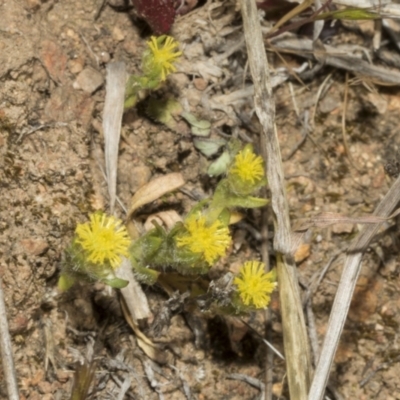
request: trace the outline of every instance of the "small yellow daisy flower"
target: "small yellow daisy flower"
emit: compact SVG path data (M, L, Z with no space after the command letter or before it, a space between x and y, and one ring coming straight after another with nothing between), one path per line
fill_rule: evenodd
M160 80L165 82L167 75L177 70L173 64L178 57L182 55L182 51L177 51L179 43L170 36L163 35L157 38L153 36L150 39L147 43L148 48L143 58L143 68L145 73L152 75L156 74L160 75Z
M257 261L248 261L241 268L238 275L234 280L234 284L237 286L239 295L245 305L261 309L267 307L270 301L270 296L277 284L275 281L275 271L271 271L268 273L264 273L264 264Z
M259 182L264 176L264 166L263 159L255 154L251 146L247 146L236 155L234 163L230 169L229 173L239 178L244 184L253 185Z
M76 242L81 245L82 249L86 252L88 261L97 264L102 264L108 261L114 269L119 266L121 262L121 256L128 256L128 248L131 242L126 229L123 225L121 221L111 216L109 217L104 214L97 213L90 216L90 222L82 224L78 224L76 230Z
M185 221L184 225L187 231L185 235L177 238L177 246L180 247L187 246L192 253L199 253L203 255L206 262L211 265L220 257L225 255L227 250L231 243L231 239L229 229L221 221L217 220L210 225L206 225L206 218L198 215L192 215Z

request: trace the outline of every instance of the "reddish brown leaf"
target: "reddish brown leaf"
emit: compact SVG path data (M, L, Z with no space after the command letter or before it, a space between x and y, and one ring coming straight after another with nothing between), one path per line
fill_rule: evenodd
M167 33L170 29L174 21L176 14L175 8L174 7L173 0L133 0L133 3L138 13L141 18L145 19L152 29L156 34L163 34Z

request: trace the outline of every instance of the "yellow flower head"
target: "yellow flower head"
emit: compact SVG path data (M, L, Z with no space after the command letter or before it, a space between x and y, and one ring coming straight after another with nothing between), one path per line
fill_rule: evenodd
M234 163L230 169L229 173L240 179L243 184L254 185L258 183L263 179L264 175L264 166L263 159L259 156L254 153L251 145L247 146L236 155Z
M114 269L121 263L121 256L128 256L128 248L130 244L130 240L126 228L123 226L121 221L111 216L109 217L104 214L95 213L90 216L90 222L82 224L78 224L76 230L76 243L80 244L82 248L87 254L87 260L95 264L102 264L108 261Z
M275 271L271 271L268 273L264 273L264 264L257 261L248 261L241 268L238 275L234 280L234 284L237 286L239 295L243 303L247 306L258 308L263 308L267 307L270 301L270 296L277 284L275 281Z
M218 220L209 225L206 224L206 218L197 214L193 214L185 221L184 225L187 231L184 235L177 238L177 246L182 247L187 246L190 251L194 253L202 254L206 262L211 265L220 257L225 255L227 250L231 243L230 233L228 227Z
M172 72L177 71L173 64L179 56L181 56L182 52L177 50L179 46L178 42L171 37L166 35L156 37L152 36L147 43L148 48L145 52L143 58L143 69L145 74L153 77L158 76L161 81L165 81L167 76Z

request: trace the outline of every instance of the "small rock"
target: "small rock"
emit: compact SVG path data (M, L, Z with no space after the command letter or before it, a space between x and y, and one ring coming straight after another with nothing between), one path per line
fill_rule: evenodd
M368 93L367 98L368 103L380 114L385 114L388 108L388 102L386 98L384 98L382 94L374 93Z
M278 322L274 322L272 325L272 329L274 332L281 333L283 332L282 324Z
M208 84L207 81L202 78L195 78L193 81L193 83L196 89L202 91L203 91L207 88Z
M29 239L24 239L20 241L20 243L26 252L31 255L37 256L41 255L47 251L49 247L48 243L42 239L38 239L28 238Z
M361 185L367 188L371 186L371 178L369 176L365 175L361 177L360 181L359 181Z
M21 334L25 331L26 331L28 327L29 319L24 315L18 314L16 317L11 320L10 321L10 325L9 327L10 331L13 335L16 334Z
M113 31L112 32L112 37L115 41L120 42L124 40L126 35L126 33L122 31L119 27L114 27Z
M83 69L84 65L84 61L82 58L78 57L79 58L69 60L68 63L68 68L71 73L76 74L80 73Z
M337 223L332 226L332 232L335 234L349 234L353 231L354 225L355 224L349 223Z
M339 99L336 98L330 95L328 95L320 101L319 105L319 109L321 113L327 114L331 112L335 109L340 105Z
M395 317L398 313L398 306L394 300L391 300L389 301L383 305L380 311L380 314L382 317L391 318Z
M111 57L109 53L105 51L102 51L99 56L101 62L105 64L109 62L111 59Z
M73 84L74 89L80 89L88 93L92 93L96 91L103 83L104 79L101 73L91 67L87 67L81 71Z
M39 392L43 394L46 394L51 393L52 389L52 385L48 382L44 381L40 382L39 382L37 386Z

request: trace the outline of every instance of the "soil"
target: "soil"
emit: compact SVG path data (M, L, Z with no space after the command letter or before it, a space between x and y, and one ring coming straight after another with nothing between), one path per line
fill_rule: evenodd
M21 399L69 399L76 369L93 353L95 361L92 394L95 399L116 399L126 383L125 399L259 399L267 368L272 370L274 398L289 399L284 362L276 356L271 364L266 364L265 328L274 347L284 354L278 297L274 296L269 317L262 311L246 318L252 329L234 320L193 312L176 314L161 338L151 338L164 347L168 362L159 365L144 354L121 312L118 293L100 285L80 285L61 295L57 289L60 261L78 223L85 222L92 211L107 210L108 196L103 174L104 160L101 124L105 93L105 65L111 61L124 61L130 74L139 72L141 54L151 33L132 11L97 0L78 1L0 0L0 179L2 198L0 209L0 269ZM276 118L292 219L329 212L352 216L370 214L389 188L392 178L385 173L385 164L396 165L400 142L398 131L400 100L398 88L373 88L362 82L350 81L346 111L346 141L342 130L346 76L343 71L325 69L303 85L294 79L275 87ZM397 221L390 221L364 256L362 270L329 383L343 399L400 399L400 350L398 341L400 318L399 235ZM153 97L174 96L192 113L211 122L214 131L252 141L258 148L258 122L252 114L251 95L226 105L219 99L250 84L243 46L228 54L242 40L239 9L235 1L201 3L190 13L178 18L171 33L181 44L183 54L177 71ZM186 187L146 210L149 214L161 207L173 209L184 217L196 197L209 196L216 181L205 176L209 161L194 148L192 138L185 132L176 133L148 118L143 104L124 114L118 169L118 197L127 209L136 190L154 178L172 172L182 172ZM345 223L311 231L297 255L300 282L306 286L313 282L332 257L336 257L313 296L312 307L321 344L343 264L343 252L361 227ZM260 211L248 211L244 222L233 228L234 246L218 267L220 271L237 268L243 260L260 256ZM155 316L168 298L161 289L144 287ZM346 42L354 34L342 29L334 40ZM280 57L269 53L272 70L282 65ZM3 374L0 370L0 398L7 398ZM295 68L303 62L292 55L285 62ZM330 73L330 79L317 103L318 90ZM118 210L121 219L126 216L122 208Z

